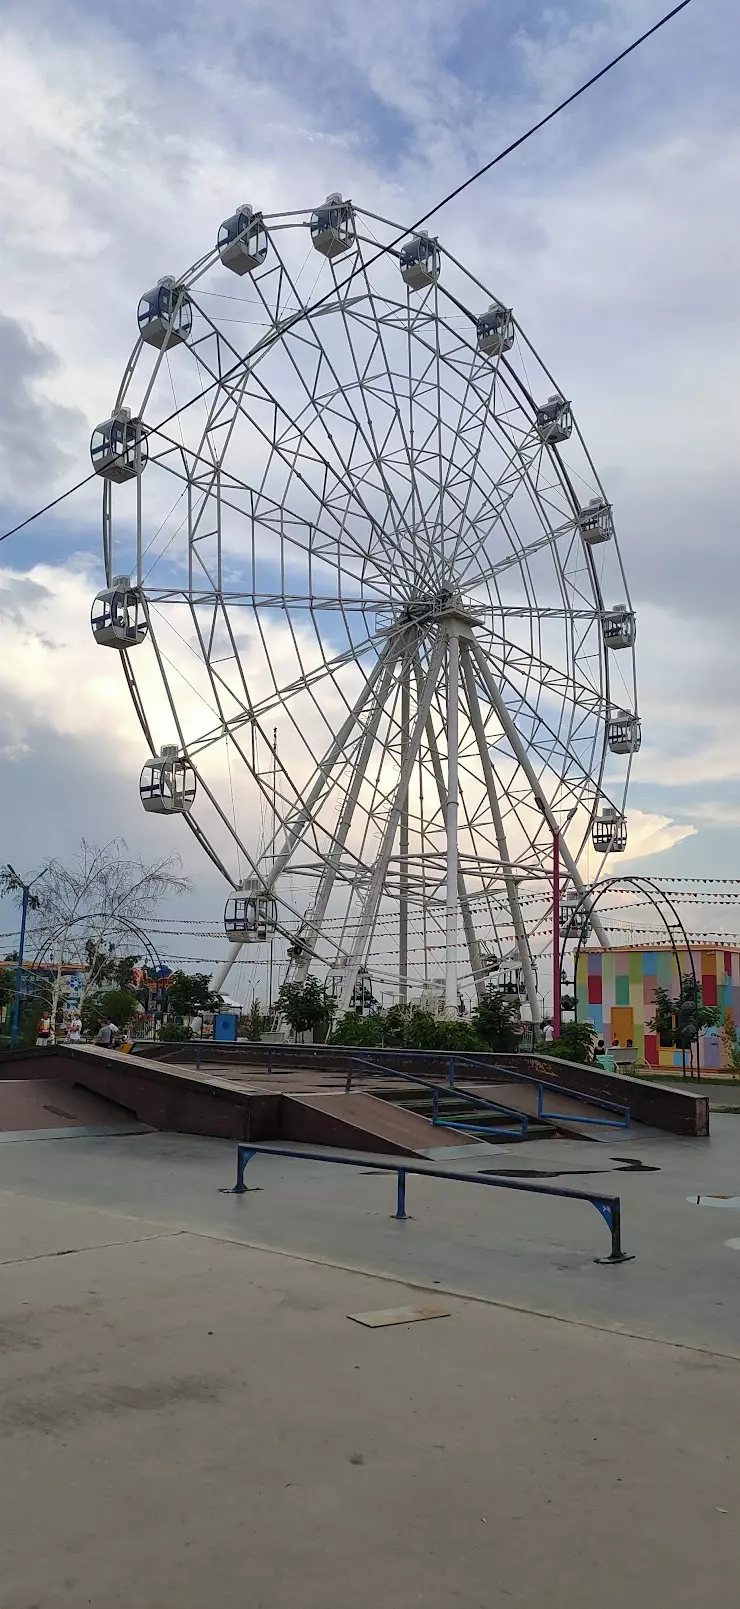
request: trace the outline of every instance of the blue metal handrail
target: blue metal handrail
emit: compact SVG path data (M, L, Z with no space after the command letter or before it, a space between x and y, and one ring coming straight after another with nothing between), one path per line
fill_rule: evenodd
M237 1146L237 1175L232 1194L243 1195L249 1190L244 1181L245 1168L255 1155L271 1155L295 1161L316 1161L379 1171L395 1172L397 1176L397 1204L395 1218L406 1221L406 1177L408 1173L469 1184L583 1201L593 1206L608 1225L611 1236L611 1254L607 1257L594 1259L596 1263L613 1264L634 1260L632 1255L623 1253L621 1242L621 1198L564 1187L532 1183L528 1181L438 1168L428 1164L378 1160L364 1156L291 1149L271 1142L254 1144L241 1142Z
M398 1069L380 1065L367 1056L353 1055L350 1061L381 1075L399 1079L431 1091L433 1095L433 1125L466 1132L490 1134L490 1129L483 1125L467 1124L439 1117L439 1094L452 1090L457 1098L478 1108L483 1107L497 1113L516 1118L520 1130L497 1128L496 1134L523 1140L527 1138L529 1121L528 1116L507 1105L477 1096L452 1084L442 1085ZM350 1065L345 1083L345 1093L350 1093L353 1067Z
M630 1108L623 1103L611 1102L606 1099L558 1085L557 1092L577 1101L584 1102L604 1110L620 1114L621 1122L587 1116L579 1116L577 1121L595 1126L606 1126L628 1128L630 1123ZM533 1075L524 1074L517 1069L497 1068L492 1070L513 1080L534 1085L538 1088L538 1105L537 1116L566 1122L570 1114L554 1113L544 1113L544 1091L553 1089L546 1081ZM480 1066L472 1057L462 1054L450 1058L471 1065Z
M505 1079L535 1086L538 1091L537 1117L545 1121L577 1121L584 1125L622 1128L627 1129L630 1125L630 1109L627 1105L558 1085L556 1091L574 1100L618 1115L619 1121L608 1117L600 1118L585 1114L579 1115L544 1111L545 1091L552 1091L552 1086L542 1079L509 1067L487 1067L477 1059L465 1054L403 1049L399 1052L406 1058L439 1060L440 1055L448 1055L448 1072L447 1087L460 1095L467 1093L484 1105L484 1097L474 1097L471 1091L460 1090L456 1083L456 1064L462 1063L475 1067L477 1071L490 1071L492 1075L502 1075ZM397 1068L387 1068L373 1062L379 1072L388 1071L391 1075L412 1080L415 1075L408 1074ZM370 1061L368 1057L352 1056L351 1061ZM349 1091L351 1080L351 1069L345 1087ZM502 1105L503 1112L517 1110ZM429 1088L445 1087L429 1083Z

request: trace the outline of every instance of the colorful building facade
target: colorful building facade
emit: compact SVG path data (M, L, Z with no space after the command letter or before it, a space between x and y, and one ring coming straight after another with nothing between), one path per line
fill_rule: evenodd
M592 1021L597 1034L603 1038L607 1046L617 1044L624 1048L630 1040L635 1047L638 1060L657 1068L683 1068L683 1051L661 1046L657 1035L646 1026L654 1016L655 987L661 986L675 999L680 991L675 954L669 946L648 949L636 947L614 948L608 951L584 949L579 956L576 983L579 1021ZM703 1004L730 1012L735 1027L740 1026L740 947L728 949L707 945L691 949L696 977L700 980ZM702 1069L710 1070L724 1066L721 1026L700 1035L699 1052ZM677 951L682 976L691 976L691 964L686 950Z

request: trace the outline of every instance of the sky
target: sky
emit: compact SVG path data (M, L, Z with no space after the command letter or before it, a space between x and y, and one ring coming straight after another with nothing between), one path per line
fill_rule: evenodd
M656 0L487 0L271 0L184 0L174 9L131 0L125 8L6 0L0 22L0 533L87 474L89 432L110 410L134 338L137 299L162 273L178 273L210 247L216 224L244 199L257 196L266 210L313 205L334 188L379 212L411 222L657 18ZM613 503L638 626L638 675L643 736L630 795L632 847L621 868L669 875L734 876L740 862L740 725L737 720L739 584L737 394L740 119L736 91L740 18L732 0L693 0L687 10L565 114L434 218L441 238L510 305L577 406L579 421ZM88 607L101 580L100 489L96 482L0 546L0 857L23 870L73 853L82 834L98 843L119 835L152 859L161 851L161 823L143 815L138 798L142 738L117 665L91 643ZM167 829L197 887L183 912L216 915L224 891L179 822Z

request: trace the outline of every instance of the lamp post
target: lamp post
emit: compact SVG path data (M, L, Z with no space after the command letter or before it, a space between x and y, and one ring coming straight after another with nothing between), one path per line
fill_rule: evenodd
M26 925L28 908L37 909L40 901L31 892L33 885L43 875L46 868L28 883L24 882L8 862L2 877L3 891L21 892L21 920L17 969L11 1019L10 1044L11 1052L15 1047L18 1035L20 998L22 987L22 975Z
M553 1039L559 1039L561 1031L561 976L560 953L560 840L562 831L567 827L575 815L577 806L568 813L562 826L553 822L551 828L553 843L552 877L553 911ZM543 803L538 798L537 803L547 819Z

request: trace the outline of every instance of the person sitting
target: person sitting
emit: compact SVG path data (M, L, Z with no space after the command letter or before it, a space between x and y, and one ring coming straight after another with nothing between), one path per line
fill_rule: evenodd
M118 1027L110 1020L101 1025L95 1041L96 1045L108 1048L114 1048L118 1041Z

